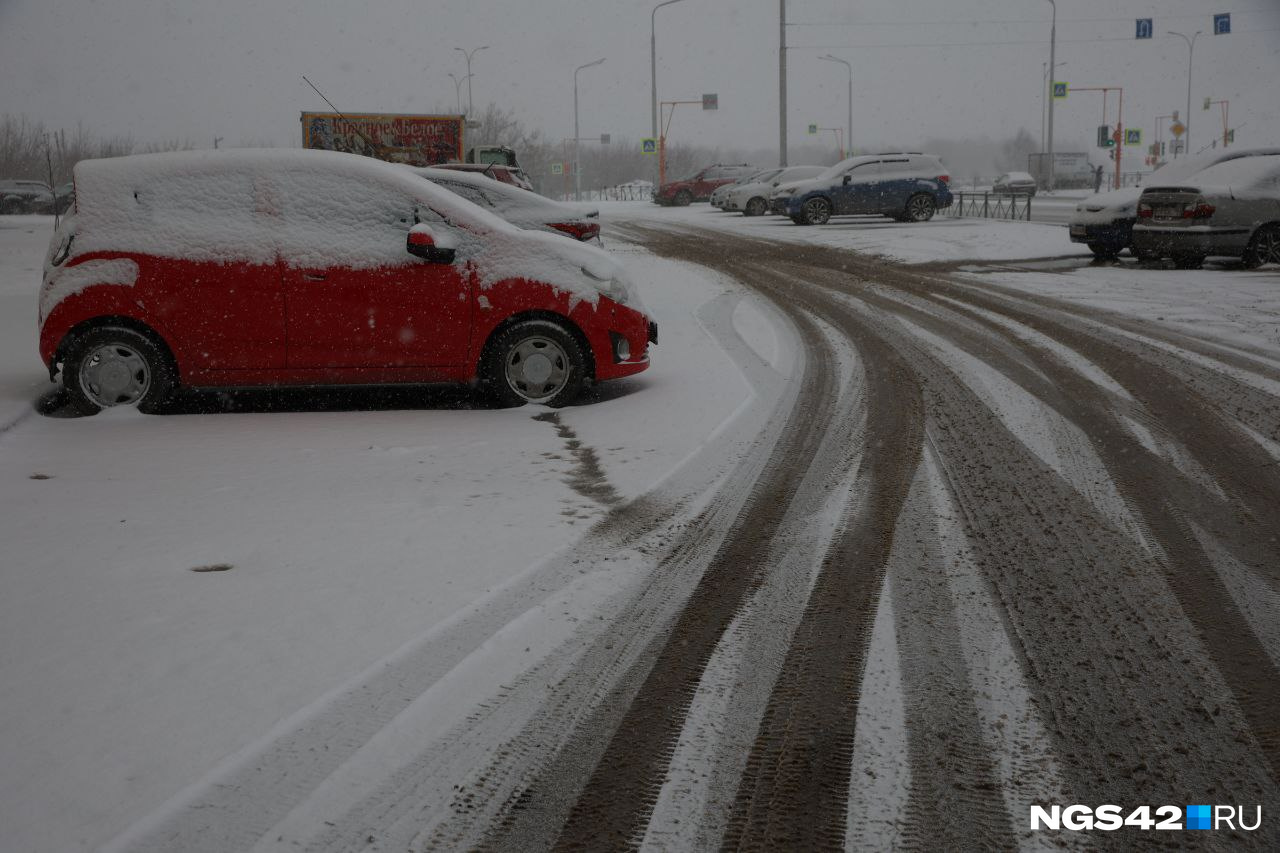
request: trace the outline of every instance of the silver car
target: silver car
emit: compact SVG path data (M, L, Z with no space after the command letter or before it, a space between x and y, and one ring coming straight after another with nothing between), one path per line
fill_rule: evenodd
M1141 259L1172 258L1177 268L1197 269L1208 255L1240 257L1246 267L1253 268L1265 263L1280 263L1280 155L1264 155L1225 161L1209 167L1186 180L1173 184L1159 184L1147 187L1140 197L1132 238L1134 253Z
M770 170L727 188L721 208L727 212L740 211L746 216L760 216L769 212L769 198L775 189L783 184L813 178L825 171L825 167L815 166L795 166Z

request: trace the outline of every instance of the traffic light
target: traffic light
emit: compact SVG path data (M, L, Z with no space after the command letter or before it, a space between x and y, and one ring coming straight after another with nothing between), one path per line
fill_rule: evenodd
M1097 147L1106 148L1114 147L1115 143L1108 125L1102 125L1097 127Z

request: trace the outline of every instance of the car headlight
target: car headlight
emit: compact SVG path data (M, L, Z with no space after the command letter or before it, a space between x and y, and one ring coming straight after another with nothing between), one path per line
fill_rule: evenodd
M580 270L588 279L592 281L593 285L601 294L622 305L628 305L632 300L631 288L624 278L615 276L611 277L602 277L597 275L583 265Z

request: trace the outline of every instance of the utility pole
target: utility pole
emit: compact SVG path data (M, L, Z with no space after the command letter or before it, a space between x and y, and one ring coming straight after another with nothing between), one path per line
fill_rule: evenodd
M780 108L779 129L779 139L780 153L779 166L784 167L788 166L787 134L787 109L786 104L787 96L786 57L786 0L779 0L779 64L779 104Z
M462 78L458 78L455 74L449 71L448 75L455 84L455 93L457 110L458 114L462 114L462 109L460 95L460 88L463 82L469 79L471 75L467 75Z
M651 13L651 108L652 112L651 127L651 138L659 138L659 109L656 88L656 13L659 8L676 3L683 0L665 0L654 7ZM661 166L658 171L661 175Z
M1049 88L1047 132L1048 176L1046 186L1050 192L1055 188L1055 179L1056 165L1054 157L1054 135L1053 130L1054 108L1054 102L1052 90L1056 73L1055 65L1056 31L1056 5L1055 0L1049 0L1052 10L1050 55L1048 70L1048 84Z

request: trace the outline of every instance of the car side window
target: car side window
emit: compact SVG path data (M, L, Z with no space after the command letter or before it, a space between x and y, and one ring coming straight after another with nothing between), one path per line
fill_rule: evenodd
M164 245L156 247L167 252L181 250L184 256L205 260L271 262L274 249L265 233L270 226L270 212L259 205L254 180L248 173L221 171L213 175L196 172L153 175L132 190L133 210L121 211L127 219L136 217L146 222L145 229L163 240Z
M415 222L424 218L419 204L400 187L371 183L363 177L316 170L291 170L277 174L277 192L280 208L280 253L287 266L298 268L324 268L333 267L370 268L411 263L413 259L405 249L407 233Z
M854 165L844 173L850 177L852 183L864 182L875 179L880 173L880 163L876 161Z
M911 174L913 165L910 158L897 158L883 161L879 164L878 172L883 176L888 177L904 177Z

